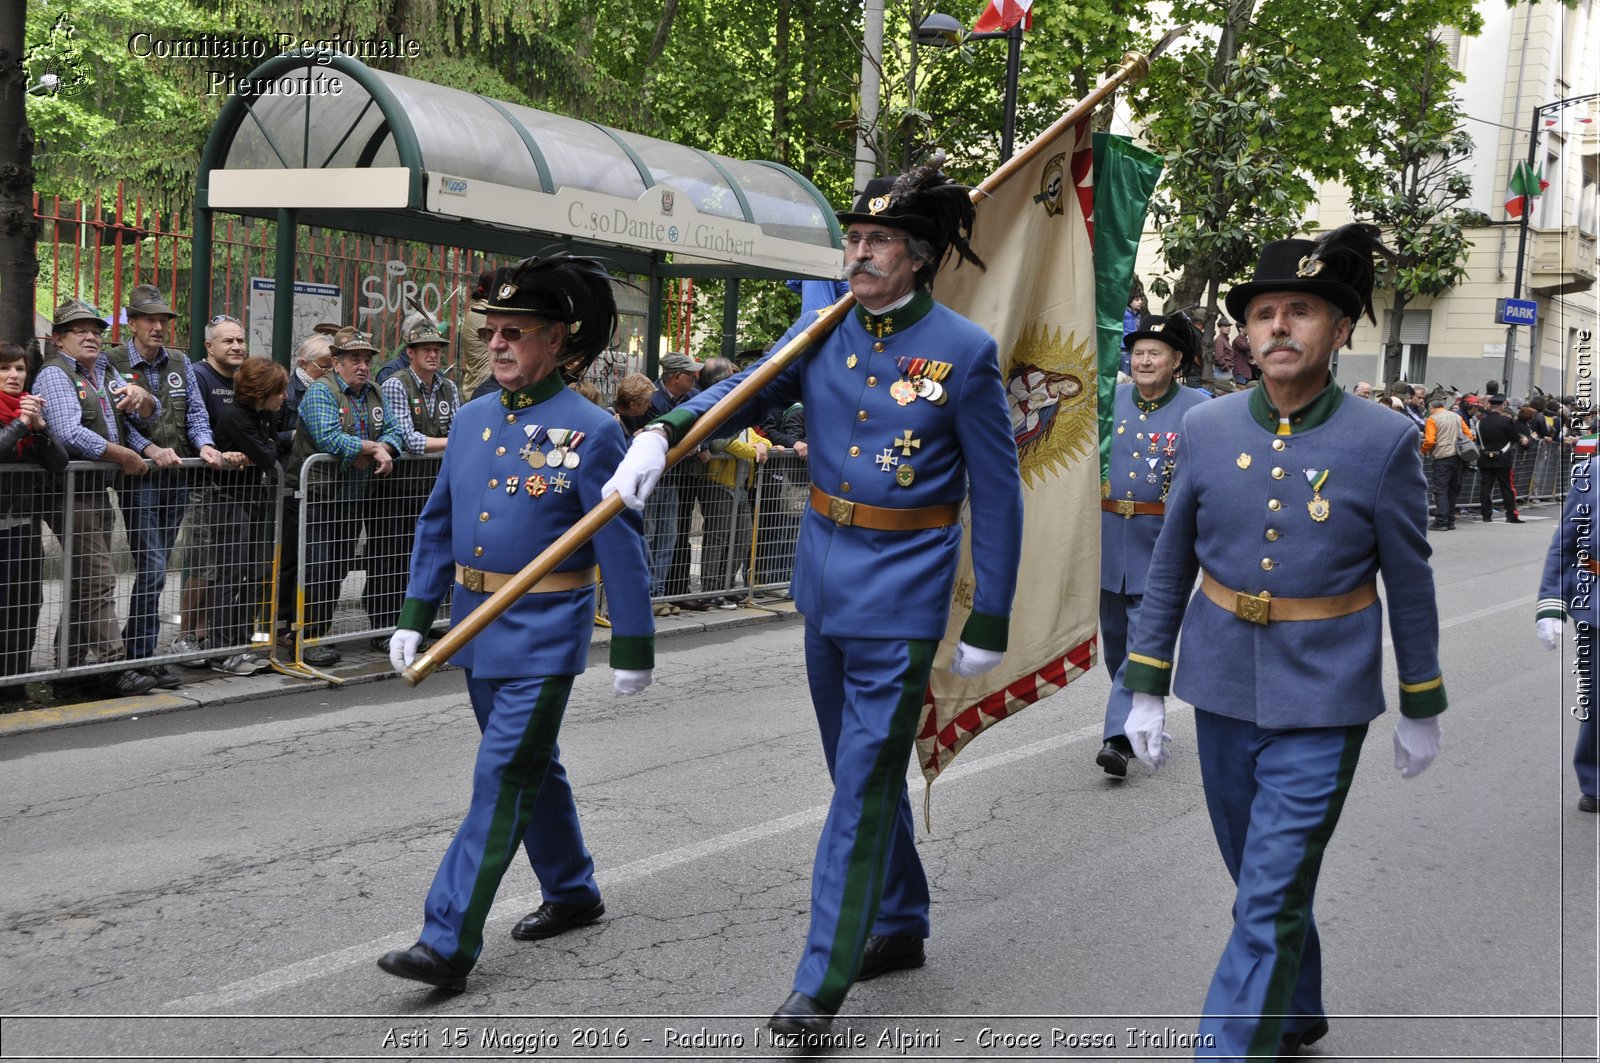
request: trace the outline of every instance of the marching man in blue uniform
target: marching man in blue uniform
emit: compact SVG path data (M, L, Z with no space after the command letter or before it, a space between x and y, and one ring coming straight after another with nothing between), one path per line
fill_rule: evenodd
M1123 730L1132 702L1132 692L1122 685L1129 633L1138 615L1152 553L1158 535L1181 446L1181 426L1187 410L1208 400L1204 392L1178 385L1176 374L1180 365L1198 355L1202 336L1182 313L1164 317L1146 317L1139 328L1127 336L1133 382L1116 387L1107 482L1103 486L1101 526L1100 623L1103 659L1113 683L1105 711L1104 743L1095 760L1108 776L1125 777L1132 748Z
M1559 524L1550 542L1536 603L1536 630L1543 645L1554 652L1562 645L1566 615L1574 621L1576 641L1575 672L1578 678L1573 714L1580 722L1573 763L1580 791L1578 809L1588 813L1600 813L1600 731L1595 720L1595 657L1600 626L1600 564L1596 547L1596 520L1600 518L1600 495L1594 478L1600 469L1591 457L1574 464L1571 483Z
M604 572L613 628L610 655L615 693L636 694L650 684L653 667L653 631L641 521L628 512L612 521L450 659L463 670L481 735L468 814L447 849L425 903L423 930L415 946L383 955L378 966L400 977L460 990L481 949L483 927L502 877L522 844L540 882L544 903L511 931L516 940L540 940L598 920L604 911L556 739L575 676L585 670L594 621L597 566ZM602 500L600 488L625 453L623 433L610 414L567 388L563 373L577 378L608 342L617 320L610 279L597 260L555 256L500 268L487 294L485 340L498 390L464 405L454 419L441 468L418 524L406 597L389 649L398 672L411 664L447 590L453 586L452 618L465 617Z
M974 214L968 191L931 166L870 182L853 210L838 214L846 232L846 274L858 305L830 334L783 372L725 424L733 432L801 400L807 413L812 503L802 522L792 586L805 622L805 652L810 691L835 789L814 862L810 930L790 995L768 1024L774 1032L795 1036L825 1033L853 982L924 964L930 892L916 849L905 777L924 694L947 623L962 537L962 503L969 500L976 587L972 612L948 667L960 675L978 675L998 665L1006 646L1021 545L1022 484L995 341L982 328L935 302L930 288L949 250L982 269L967 243ZM664 467L668 444L748 374L747 370L700 394L638 433L612 484L629 507L639 509ZM775 349L811 321L804 316Z
M1394 733L1395 766L1407 779L1423 771L1437 755L1446 700L1438 658L1438 618L1426 531L1426 493L1415 426L1370 402L1348 401L1327 367L1363 312L1372 317L1373 254L1385 252L1372 226L1350 225L1311 240L1282 240L1264 247L1253 281L1233 287L1225 305L1247 333L1263 386L1191 409L1184 422L1184 457L1174 476L1123 678L1133 701L1125 729L1136 755L1154 769L1165 760L1165 699L1169 690L1192 705L1207 810L1225 863L1237 885L1232 932L1212 979L1199 1028L1202 1058L1236 1060L1292 1055L1329 1032L1322 1002L1320 944L1311 909L1322 855L1338 822L1369 724L1387 708L1382 687L1383 619L1374 581L1381 572L1387 589L1401 712ZM1171 667L1182 627L1177 672Z

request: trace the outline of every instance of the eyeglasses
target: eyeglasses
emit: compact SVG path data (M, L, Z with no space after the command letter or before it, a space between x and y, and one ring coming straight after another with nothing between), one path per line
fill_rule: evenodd
M899 240L909 240L910 236L900 235L893 235L881 232L849 233L844 236L844 242L847 248L853 251L858 249L863 243L870 249L874 251L881 251L887 248L891 242Z
M242 323L238 318L225 314L218 314L210 319L207 324L213 326L226 322L242 325Z
M498 328L481 327L476 330L476 334L482 342L486 344L490 343L497 332L509 343L515 343L522 339L524 335L541 331L548 326L547 322L534 327L528 328L509 326Z

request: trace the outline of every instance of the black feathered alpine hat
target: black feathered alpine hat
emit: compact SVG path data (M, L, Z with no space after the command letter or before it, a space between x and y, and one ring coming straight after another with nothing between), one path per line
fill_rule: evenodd
M1126 338L1126 345L1130 351L1134 343L1141 338L1153 339L1166 344L1181 355L1183 365L1198 359L1202 336L1187 316L1180 312L1165 316L1147 315L1141 320L1139 329L1128 334Z
M567 337L560 367L569 380L577 379L609 343L618 319L611 277L601 259L562 253L543 257L534 256L496 270L486 288L482 303L474 308L482 313L528 314L567 324Z
M1326 298L1354 321L1364 314L1376 324L1371 304L1375 276L1373 254L1392 259L1394 253L1382 244L1379 230L1373 225L1356 223L1333 229L1315 240L1289 239L1271 242L1264 246L1252 281L1235 286L1227 293L1226 304L1229 313L1242 323L1249 301L1259 294L1270 292L1304 292Z
M902 230L933 245L935 254L925 282L929 282L953 246L959 257L984 270L984 264L968 245L976 212L968 188L953 181L939 169L937 158L934 165L917 167L897 177L881 176L869 181L851 211L839 211L836 215L841 224L874 223Z

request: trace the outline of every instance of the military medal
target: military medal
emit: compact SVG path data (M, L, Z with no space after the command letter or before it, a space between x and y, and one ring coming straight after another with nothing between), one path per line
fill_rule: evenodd
M1307 480L1313 490L1313 499L1307 503L1308 512L1314 521L1323 522L1328 519L1330 512L1329 504L1320 494L1320 490L1325 484L1332 470L1317 470L1309 469L1304 471Z
M910 456L913 450L920 448L922 441L914 437L911 429L907 429L903 436L897 437L894 441L894 446L901 448L901 456Z
M569 470L574 470L580 465L580 457L578 453L575 449L569 449L566 454L563 461L563 467Z
M524 450L523 456L530 467L537 470L545 467L547 462L546 455L542 451L535 449L530 449L535 445L530 443Z
M900 463L895 470L895 478L898 485L904 487L908 487L912 485L915 475L915 471L912 465L908 463Z
M880 467L880 471L887 473L892 471L899 463L899 459L894 453L892 448L886 448L874 459Z
M1156 467L1161 458L1158 457L1151 457L1146 459L1151 471L1147 475L1146 482L1152 485L1158 483L1158 476L1156 471Z
M915 387L907 380L903 378L891 385L890 392L891 396L900 406L905 406L912 402L917 396Z
M538 497L544 494L547 489L547 483L542 476L535 475L528 478L525 484L526 493L531 497Z
M1165 434L1166 438L1166 445L1162 448L1162 453L1169 457L1175 456L1176 442L1179 433L1173 432L1169 432Z
M919 378L925 360L902 357L895 358L902 378L891 386L890 393L897 403L905 407L919 396Z
M515 476L508 476L505 481L506 485L505 490L508 495L514 495L520 483L520 479Z
M552 476L548 482L549 489L558 494L562 494L572 483L564 474L558 472Z
M546 463L545 455L538 449L543 440L544 430L543 426L537 425L527 425L523 428L528 440L519 452L519 456L523 458L531 468L536 469L543 468Z

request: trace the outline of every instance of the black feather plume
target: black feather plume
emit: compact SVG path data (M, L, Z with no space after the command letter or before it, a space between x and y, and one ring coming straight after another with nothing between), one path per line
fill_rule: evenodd
M562 355L561 370L568 382L577 380L609 344L616 329L618 317L611 276L604 261L598 258L561 253L542 257L531 257L511 267L513 281L520 291L544 295L552 309L547 313L567 324L567 341Z
M1350 223L1329 231L1317 239L1315 249L1310 257L1325 263L1332 268L1333 275L1355 291L1369 320L1376 324L1371 298L1375 280L1373 256L1378 255L1391 262L1396 261L1396 254L1382 243L1380 231L1377 226L1365 223Z
M935 270L942 263L949 249L955 249L959 261L963 259L984 270L986 266L968 244L976 214L968 188L953 181L935 166L920 166L909 170L896 179L890 190L888 214L916 214L927 220L927 236L936 248Z

